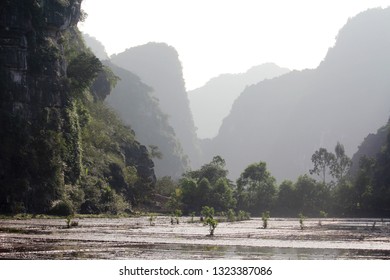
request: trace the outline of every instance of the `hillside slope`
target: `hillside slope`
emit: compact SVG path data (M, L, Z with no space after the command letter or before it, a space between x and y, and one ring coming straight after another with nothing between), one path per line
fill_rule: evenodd
M148 44L131 48L117 55L111 56L111 61L115 64L135 74L141 78L142 82L152 87L153 89L152 95L159 100L160 107L162 112L168 115L168 119L169 123L173 128L185 154L188 155L191 167L195 167L199 166L200 162L201 153L196 135L195 128L189 105L189 102L183 77L182 68L177 52L174 48L163 43L148 43Z
M259 83L260 81L273 78L289 72L287 68L282 68L272 63L268 63L253 67L244 73L234 74L223 74L208 81L204 86L188 92L191 110L193 115L198 137L202 139L207 138L212 138L216 136L224 118L228 115L234 102L244 90L248 86Z
M208 159L217 154L225 158L232 177L236 178L250 162L266 161L272 173L279 179L294 179L301 174L307 173L311 166L311 156L320 146L332 150L338 141L345 145L347 154L352 155L364 137L387 121L390 110L390 28L390 8L369 10L349 20L339 33L335 46L330 49L324 60L317 69L291 72L280 77L248 87L235 102L229 116L225 119L217 137L206 144L205 151Z

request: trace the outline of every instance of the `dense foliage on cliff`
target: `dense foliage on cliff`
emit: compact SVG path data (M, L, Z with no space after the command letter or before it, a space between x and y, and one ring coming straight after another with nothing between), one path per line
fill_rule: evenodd
M0 62L0 125L0 212L18 212L49 213L66 215L74 212L91 213L99 213L103 212L116 213L131 210L132 205L150 201L155 183L153 164L146 148L136 141L133 131L124 125L114 113L104 105L103 100L117 81L111 70L104 66L86 47L75 25L82 15L80 8L81 1L19 1L2 1L0 9Z

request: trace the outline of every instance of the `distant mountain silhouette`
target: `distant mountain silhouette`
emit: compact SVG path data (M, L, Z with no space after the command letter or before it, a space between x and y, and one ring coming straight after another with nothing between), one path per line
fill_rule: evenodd
M271 172L278 180L287 179L295 179L298 175L306 173L312 167L311 156L320 146L332 151L338 141L344 145L349 156L354 153L364 137L375 130L386 122L390 111L390 8L369 10L349 20L339 33L335 46L329 50L327 56L317 69L291 72L275 79L267 80L246 88L239 98L235 101L230 114L224 121L217 137L205 144L206 161L217 154L225 158L232 177L237 178L247 165L253 162L266 161Z
M139 76L143 82L150 86L155 90L151 94L159 100L161 111L168 115L168 121L173 128L183 148L185 154L189 156L191 167L198 167L200 163L201 151L199 145L191 112L189 107L189 103L182 72L182 67L178 57L177 51L172 47L164 43L148 43L148 44L131 48L117 55L111 57L112 62L119 66L132 72Z
M148 86L141 82L140 78L130 72L111 63L107 62L106 63L120 79L113 91L106 99L107 103L117 111L126 124L130 125L136 134L136 137L144 144L150 146L157 146L162 155L161 159L157 158L153 158L155 165L155 172L158 177L167 176L174 178L179 178L188 168L188 160L184 155L180 144L173 129L168 123L167 116L161 112L157 100L150 95L152 89Z
M197 134L199 138L212 138L216 136L224 118L228 115L235 99L241 94L246 87L259 82L265 79L270 79L289 72L287 68L282 68L272 63L268 63L253 67L244 73L234 74L223 74L208 81L204 86L188 92L190 101L190 105L197 130Z
M180 142L177 138L174 130L169 123L168 116L160 110L159 100L152 96L153 89L141 81L137 75L114 64L110 60L103 61L120 79L113 91L105 100L120 116L126 124L130 125L135 132L137 138L145 145L157 146L162 155L161 159L155 157L153 160L155 164L155 172L158 177L169 176L175 179L179 178L189 167L188 157L185 156ZM97 39L84 34L84 39L89 48L98 56L100 53L100 58L105 58L105 48Z

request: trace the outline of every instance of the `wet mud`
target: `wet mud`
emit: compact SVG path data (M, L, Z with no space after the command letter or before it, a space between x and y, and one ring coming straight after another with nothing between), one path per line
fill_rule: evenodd
M296 259L390 259L390 221L375 219L321 219L307 219L301 231L298 219L269 219L267 230L261 228L262 220L255 218L247 221L235 222L220 222L213 237L208 235L208 227L197 221L192 224L190 218L180 218L180 224L171 225L170 217L158 217L151 224L148 217L121 218L115 219L96 218L74 219L79 225L68 228L64 219L0 220L0 259L143 259L273 259L277 260Z

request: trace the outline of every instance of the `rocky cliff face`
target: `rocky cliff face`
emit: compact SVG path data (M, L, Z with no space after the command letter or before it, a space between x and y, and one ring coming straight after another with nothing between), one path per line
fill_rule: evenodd
M61 79L66 73L66 65L61 45L62 31L77 22L80 15L80 3L76 1L19 1L4 1L0 9L0 51L2 91L2 106L14 114L26 118L33 118L42 111L42 108L55 108L64 107L65 97L65 86Z
M5 194L1 197L4 210L16 210L11 208L25 207L32 210L44 210L48 207L48 203L59 196L64 185L65 176L76 177L79 171L77 166L70 166L66 169L61 159L61 153L56 147L62 140L59 134L65 127L64 120L69 99L67 95L66 72L66 63L61 42L64 30L77 23L80 15L80 1L19 1L3 1L0 8L0 64L1 86L0 107L1 113L0 184ZM76 159L80 152L77 147L73 147ZM38 203L37 197L43 198L44 203ZM72 175L64 174L68 171L77 173ZM77 158L73 164L78 165Z
M91 151L97 150L97 144L86 135L99 120L88 121L94 117L93 112L87 105L89 101L86 92L91 91L89 87L97 72L103 69L100 62L92 55L82 51L83 45L75 26L82 15L80 8L81 0L42 0L38 1L22 0L5 1L0 3L0 187L0 212L49 212L57 201L74 202L72 208L77 211L81 204L88 199L87 189L101 180L100 185L105 187L104 176L112 178L112 173L98 174L88 170L88 165L97 166L102 156L86 151L89 146ZM102 169L107 170L116 161L123 171L131 164L137 169L138 180L134 184L154 184L153 162L149 159L147 149L135 141L129 132L131 143L120 142L112 144L110 159L104 162ZM81 70L85 61L95 67L91 73ZM108 152L101 147L103 155ZM115 190L120 193L120 187ZM76 199L74 193L79 193ZM78 200L78 206L73 207ZM104 199L100 194L99 199Z

